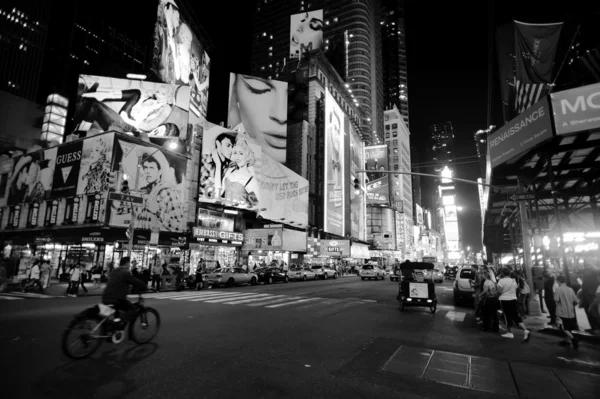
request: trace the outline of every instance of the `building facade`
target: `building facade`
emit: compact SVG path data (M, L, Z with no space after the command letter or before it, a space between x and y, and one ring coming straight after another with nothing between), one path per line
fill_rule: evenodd
M453 127L451 122L446 122L432 125L430 129L430 146L432 153L432 159L435 165L434 169L436 174L440 173L444 166L451 165L454 161L455 155L454 134Z

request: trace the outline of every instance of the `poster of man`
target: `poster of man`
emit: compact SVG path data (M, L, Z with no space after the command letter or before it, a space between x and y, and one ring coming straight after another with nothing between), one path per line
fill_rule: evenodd
M163 84L133 80L86 75L80 75L78 89L78 95L73 120L77 132L87 132L86 137L108 131L115 131L132 135L138 137L144 133L151 138L158 138L176 140L188 143L188 118L190 98L190 90L189 86Z
M13 205L28 202L38 202L50 198L53 183L56 155L56 148L29 153L14 159L14 166L7 185L8 190L7 205Z
M183 232L186 228L186 214L187 204L185 200L185 179L186 163L184 158L180 158L161 149L129 142L118 138L115 147L115 159L112 170L121 170L130 180L129 190L143 197L143 205L135 209L135 229L156 230L174 232ZM128 227L131 222L132 210L130 206L126 206L118 201L112 201L110 209L110 222L111 226ZM134 187L135 177L139 172L138 185ZM141 167L137 168L140 161Z

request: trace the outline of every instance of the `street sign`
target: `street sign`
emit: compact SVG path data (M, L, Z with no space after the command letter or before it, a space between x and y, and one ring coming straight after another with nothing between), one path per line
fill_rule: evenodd
M118 201L134 203L139 204L143 204L143 198L138 196L133 195L110 192L108 198L110 200L114 200Z
M510 199L514 201L525 201L534 200L535 198L534 194L528 193L518 193L511 196Z

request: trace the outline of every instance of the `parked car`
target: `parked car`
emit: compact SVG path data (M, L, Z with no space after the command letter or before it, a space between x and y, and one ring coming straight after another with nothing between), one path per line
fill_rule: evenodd
M364 265L361 269L359 273L360 276L362 280L369 279L381 279L383 280L385 278L383 270L377 266L369 265Z
M310 268L313 272L317 273L318 277L316 278L328 279L326 278L331 278L336 279L337 277L337 273L334 269L329 266L323 265L315 265Z
M223 268L217 269L205 275L204 280L206 285L223 285L232 286L240 284L246 284L255 285L258 281L257 274L249 272L242 268L235 268L231 267L229 268Z
M459 270L454 283L453 291L454 297L454 302L456 306L461 300L472 300L474 296L474 289L471 284L472 284L472 279L475 277L473 269L469 266L462 266Z
M316 280L319 278L319 274L313 270L309 267L296 267L288 271L288 275L291 280Z
M267 284L271 284L275 282L280 282L289 283L289 277L287 272L279 268L271 267L266 267L264 268L255 269L254 273L256 273L259 282L262 282Z

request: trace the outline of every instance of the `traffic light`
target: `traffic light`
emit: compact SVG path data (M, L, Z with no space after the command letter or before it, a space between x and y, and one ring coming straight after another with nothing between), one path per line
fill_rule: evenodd
M353 182L354 184L355 192L357 195L360 194L360 186L359 179L357 178L355 178Z
M115 192L117 188L118 176L118 172L114 171L112 173L111 171L108 177L108 186L109 190L115 190Z
M129 192L129 184L128 180L124 179L121 183L121 193L124 194L128 194Z

